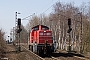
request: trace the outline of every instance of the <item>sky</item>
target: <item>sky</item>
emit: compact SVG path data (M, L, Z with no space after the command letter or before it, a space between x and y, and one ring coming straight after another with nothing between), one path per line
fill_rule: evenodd
M89 0L0 0L0 30L2 28L6 33L8 36L10 34L10 30L14 27L15 27L15 12L21 13L20 15L19 13L17 17L22 19L28 16L33 15L35 12L35 15L38 15L43 13L44 12L45 14L49 14L51 11L52 13L53 7L52 7L51 6L57 2L59 1L63 3L70 3L74 2L75 6L80 6L83 2L87 3L90 2ZM24 26L30 21L28 20L23 20L22 23ZM52 8L49 9L48 9L50 6ZM33 16L29 17L31 18Z

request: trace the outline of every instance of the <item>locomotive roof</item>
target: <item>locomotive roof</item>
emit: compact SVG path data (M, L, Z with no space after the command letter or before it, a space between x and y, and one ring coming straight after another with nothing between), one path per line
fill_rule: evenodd
M33 27L32 28L32 29L40 26L44 27L49 29L50 28L44 25L38 25Z

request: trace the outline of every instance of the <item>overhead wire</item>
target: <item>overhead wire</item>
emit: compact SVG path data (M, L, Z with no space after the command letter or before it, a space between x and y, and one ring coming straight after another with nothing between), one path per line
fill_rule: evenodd
M43 12L42 14L46 12L52 7L53 7L54 3L53 4L53 0L52 1L52 5ZM55 3L59 1L57 0L57 1Z
M52 6L53 8L54 3L53 5L53 0L52 1L52 5L48 8L42 13L40 14L43 14L48 11ZM26 17L21 20L24 20L28 18L32 16L30 15ZM58 3L58 0L57 1ZM35 13L34 12L34 14L35 14Z

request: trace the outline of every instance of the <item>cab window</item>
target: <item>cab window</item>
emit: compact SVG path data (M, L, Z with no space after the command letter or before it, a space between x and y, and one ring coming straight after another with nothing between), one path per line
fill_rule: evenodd
M49 28L45 26L42 26L42 30L49 30Z
M39 30L39 27L34 27L34 29L33 27L34 31Z

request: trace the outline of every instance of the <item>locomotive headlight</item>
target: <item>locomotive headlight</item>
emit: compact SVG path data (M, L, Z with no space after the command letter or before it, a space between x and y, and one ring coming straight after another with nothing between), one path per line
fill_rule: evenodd
M46 32L45 30L44 32Z
M37 45L37 42L35 42L35 45Z
M52 44L49 45L52 46Z
M36 42L35 45L37 45Z

